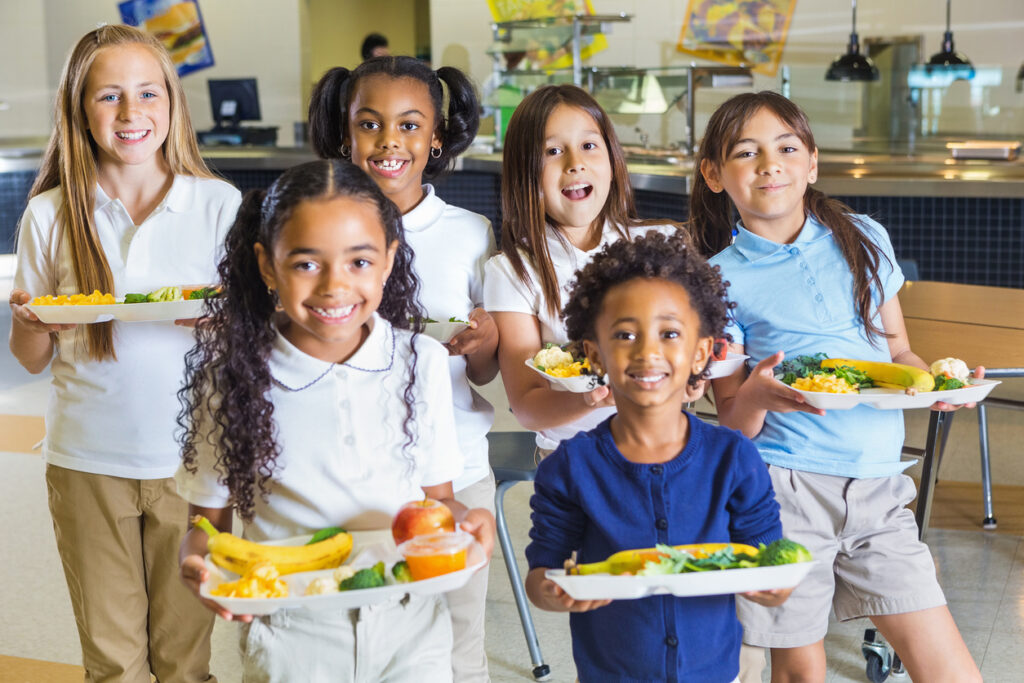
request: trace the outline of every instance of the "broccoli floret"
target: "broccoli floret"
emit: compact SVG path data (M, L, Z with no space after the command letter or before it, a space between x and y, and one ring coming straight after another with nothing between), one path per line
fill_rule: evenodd
M378 570L377 566L361 569L357 571L354 575L340 582L340 589L343 591L380 587L385 585L384 577L382 571ZM377 564L383 565L382 562Z
M413 580L407 563L404 559L394 564L391 571L393 576L397 583L408 583Z
M776 541L767 546L761 544L759 556L759 566L770 566L810 561L813 559L809 551L799 543L784 538Z

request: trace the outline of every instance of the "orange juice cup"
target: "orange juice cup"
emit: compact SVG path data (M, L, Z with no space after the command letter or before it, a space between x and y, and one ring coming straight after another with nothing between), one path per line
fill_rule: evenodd
M473 539L471 535L462 531L429 534L417 536L399 545L398 549L407 562L413 580L418 581L461 570L466 567L468 549Z

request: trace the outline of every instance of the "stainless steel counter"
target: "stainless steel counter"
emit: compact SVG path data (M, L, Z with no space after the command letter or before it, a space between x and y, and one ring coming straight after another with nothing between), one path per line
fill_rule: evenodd
M830 195L850 196L1024 198L1024 163L1016 161L955 160L938 155L922 155L911 157L879 154L863 155L823 151L821 155L818 188ZM227 147L203 148L203 156L216 168L223 171L278 170L316 158L309 148ZM688 195L692 174L692 161L685 159L678 163L660 163L631 158L629 166L632 185L636 190ZM0 172L31 171L38 168L45 139L0 140ZM459 158L456 170L501 174L501 154L471 154Z

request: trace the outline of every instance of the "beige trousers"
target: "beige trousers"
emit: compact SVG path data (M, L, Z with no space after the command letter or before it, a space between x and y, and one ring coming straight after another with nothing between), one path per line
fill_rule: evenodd
M486 683L490 680L485 649L485 612L488 582L488 567L486 566L475 573L465 586L446 595L451 614L454 645L452 656L453 678L456 683ZM495 507L495 481L493 473L489 471L487 477L455 493L455 499L469 508L485 508L494 513Z
M217 681L209 672L210 640L214 617L184 586L178 578L178 548L187 524L187 503L177 495L173 479L138 480L86 473L48 465L46 471L49 504L58 548L70 594L81 643L86 682L151 683L151 673L161 683Z

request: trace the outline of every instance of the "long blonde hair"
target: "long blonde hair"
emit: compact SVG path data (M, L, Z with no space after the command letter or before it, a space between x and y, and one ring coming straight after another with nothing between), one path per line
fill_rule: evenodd
M136 44L148 47L161 66L170 100L169 129L162 151L171 173L211 178L216 177L201 158L188 111L185 95L175 68L163 45L153 36L133 27L122 25L108 25L89 31L73 48L64 65L57 91L54 116L55 126L42 160L41 167L29 194L30 198L56 187L60 187L63 201L58 212L53 234L70 248L79 291L113 292L113 276L94 225L95 191L97 180L96 146L88 131L83 106L83 97L89 71L98 52L106 47ZM111 322L87 326L86 341L89 357L95 360L116 359Z

